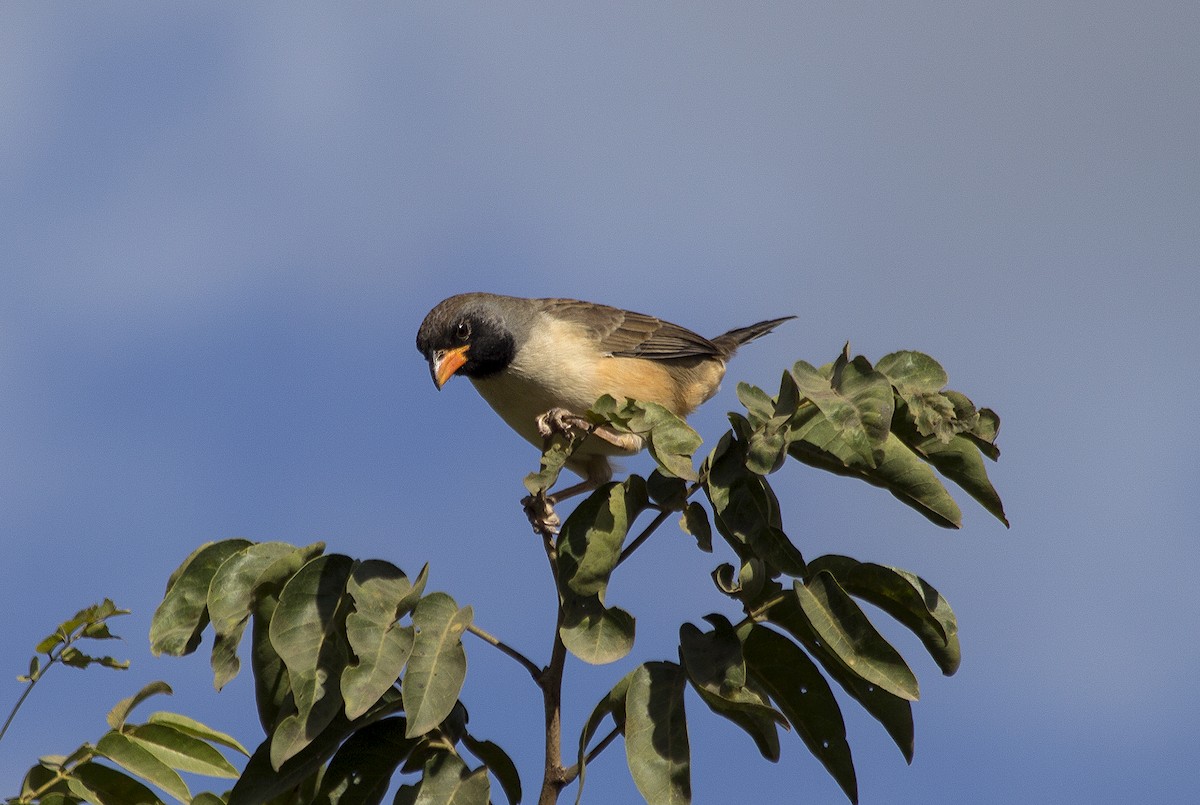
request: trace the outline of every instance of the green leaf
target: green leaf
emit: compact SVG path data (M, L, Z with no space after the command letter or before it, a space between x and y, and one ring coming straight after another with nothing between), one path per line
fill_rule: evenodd
M252 622L251 662L255 691L256 707L260 723L265 733L270 735L281 718L290 712L295 711L289 677L287 669L271 642L269 634L272 617L278 606L278 594L262 595L256 602Z
M952 675L959 666L961 655L956 618L949 604L932 585L914 574L900 569L871 563L862 563L846 556L828 555L819 558L810 564L810 572L828 571L848 593L877 606L914 632L946 675Z
M59 792L52 792L40 796L38 800L39 805L76 805L84 801L70 794ZM193 804L197 801L193 799Z
M781 528L767 526L751 532L749 536L749 544L754 553L768 568L793 577L800 577L806 574L806 564L800 552Z
M239 776L238 770L217 750L208 743L188 733L164 724L148 723L134 727L126 733L130 740L172 768L181 771L216 777L235 779Z
M106 597L102 602L80 610L71 618L60 624L56 630L37 644L35 651L41 654L47 654L60 645L79 636L103 639L112 637L104 623L110 617L129 614L129 610L121 609ZM96 633L89 634L89 630Z
M414 801L414 805L488 805L490 788L486 766L471 771L460 758L447 752L440 752L432 755L426 762L422 779Z
M778 398L771 398L761 389L745 384L738 384L738 396L747 409L750 432L747 441L746 467L758 475L767 475L779 469L785 460L791 420L795 416L800 399L795 379L790 373L784 372Z
M622 483L608 483L597 489L575 509L567 519L557 540L559 580L563 595L587 596L604 593L611 573L616 565L630 525L648 505L645 483L639 476L633 476Z
M95 664L118 670L126 670L129 666L129 661L119 661L110 656L96 657L85 654L73 646L68 646L60 652L58 659L64 666L83 669Z
M107 723L113 730L121 730L131 711L140 703L155 695L163 694L170 695L174 693L171 688L165 681L154 681L146 685L134 695L118 702L107 715Z
M981 407L978 411L977 422L967 435L972 440L985 456L994 461L999 458L1000 452L994 443L997 437L1000 424L1000 418L993 410ZM946 392L953 397L956 392Z
M616 684L598 703L587 720L581 732L578 749L579 782L578 783L576 805L580 805L585 778L587 747L596 733L604 718L611 715L617 728L624 731L627 692L635 671L631 671Z
M837 458L816 448L806 441L794 441L789 448L789 454L801 462L838 474L859 478L873 485L886 489L902 502L911 507L937 525L948 528L958 528L961 524L961 511L929 466L894 434L889 434L883 445L883 457L873 469L846 466Z
M110 632L107 623L103 622L93 622L85 625L81 632L81 637L89 639L120 639Z
M19 682L30 682L39 677L41 669L40 658L37 654L33 654L30 660L28 674L17 677Z
M164 597L153 617L150 631L151 649L155 656L165 653L172 656L181 656L191 653L198 646L203 631L209 620L207 605L209 585L217 570L225 560L252 543L243 539L233 539L205 544L192 553L170 577Z
M698 502L688 502L680 519L680 527L687 533L694 537L700 550L709 553L713 551L711 526L709 521L707 512Z
M836 780L852 803L858 800L856 776L841 711L827 682L807 655L789 639L763 626L755 625L748 630L743 646L748 672L769 694L782 710L808 748Z
M525 476L524 485L531 495L543 493L553 487L566 463L587 434L581 431L572 430L567 432L556 431L546 440L540 461L540 471Z
M769 536L760 537L759 533L767 529L782 529L778 500L767 481L746 468L746 445L742 440L734 440L728 432L704 462L702 473L704 488L713 510L713 521L718 531L743 562L756 555L754 546L777 542Z
M351 722L339 711L329 725L299 752L276 769L272 763L272 741L270 736L262 742L250 758L228 797L228 805L261 805L297 788L309 786L324 763L332 757L342 743L353 733L396 712L401 704L399 694L392 692L374 708L358 720ZM295 798L297 802L310 803L315 795L315 788L313 793Z
M218 744L231 748L246 756L251 755L235 738L223 732L214 729L200 722L183 715L167 712L155 712L148 717L147 723L165 726L187 735L200 739L209 743Z
M330 762L322 778L319 794L313 805L374 805L382 801L389 787L395 770L417 744L419 739L405 738L405 718L393 717L371 724L356 732L344 743Z
M717 628L705 634L691 624L684 624L680 631L680 654L683 666L693 687L710 709L740 726L750 735L765 758L774 762L778 760L780 749L776 724L787 726L787 721L757 693L746 685L747 677L741 643L728 620L721 616L711 615L706 618Z
M355 563L349 556L333 554L319 557L305 564L284 586L269 627L270 641L287 668L296 711L280 721L272 736L271 761L276 769L310 743L333 719L342 708L340 678L348 660L348 649L344 635L345 618L349 605L346 593L346 584Z
M42 757L38 764L31 767L27 772L22 782L20 793L21 800L32 801L32 794L36 791L65 795L69 794L70 790L65 779L59 778L59 772L65 764L65 758ZM58 782L50 784L58 777ZM43 796L42 803L47 801Z
M1009 523L1005 515L1002 501L989 479L977 442L966 435L954 435L944 443L935 436L907 438L904 433L899 437L906 441L912 450L931 464L943 475L958 485L1007 527Z
M802 360L794 365L792 373L800 393L813 402L832 429L832 440L827 436L826 449L836 443L838 447L832 450L848 465L874 467L878 462L880 445L889 432L894 406L892 390L889 381L860 356L850 360L847 347L829 370L818 370Z
M420 736L436 727L451 711L457 701L466 674L466 658L460 638L473 619L471 607L460 609L451 597L436 591L421 599L413 612L412 619L417 632L408 667L402 682L402 693L407 719L407 736Z
M626 698L625 739L627 762L636 786L646 801L660 805L682 805L691 801L690 769L690 753L684 708L684 692L685 676L681 667L673 663L651 662L638 667L632 674Z
M202 792L193 798L191 805L226 805L226 800L220 796L209 792Z
M254 680L256 704L261 725L267 734L271 733L281 718L295 711L290 681L286 666L270 640L270 626L279 602L280 593L288 581L303 567L324 551L324 544L319 542L282 556L263 571L255 585L252 624L251 653L252 676Z
M828 571L822 571L813 575L807 584L795 583L793 588L800 607L819 639L845 667L865 681L897 696L912 701L919 699L919 687L916 679L897 651L878 633L868 618Z
M563 621L560 630L560 636L566 648L578 658L591 664L605 664L614 662L628 655L634 643L635 619L629 612L617 607L606 607L596 595L585 597L570 597L563 600Z
M97 753L180 800L188 803L191 799L190 791L178 773L167 764L122 733L114 731L106 734L99 740L96 746Z
M412 651L415 635L413 626L402 627L396 622L403 604L413 590L413 585L399 568L383 560L371 560L359 563L346 586L354 602L355 611L349 614L346 621L346 632L350 647L357 659L343 673L341 683L347 717L353 719L365 712L396 682Z
M656 469L646 479L647 491L651 500L663 508L680 512L686 504L687 490L687 484L682 478L666 476L660 470Z
M161 800L145 785L122 772L94 762L86 762L74 767L66 783L74 795L94 805L161 805Z
M746 671L741 648L741 644L730 623L724 616L714 614L705 617L715 628L710 632L703 632L692 623L683 623L680 628L680 649L684 669L695 685L718 695L744 687L746 679Z
M780 625L799 640L808 654L818 660L825 671L873 717L881 723L897 745L908 763L912 762L914 750L914 730L911 702L890 693L875 685L865 681L845 666L816 633L794 597L788 597L769 610L769 622Z
M510 756L498 745L491 741L476 739L467 732L463 737L463 742L467 749L485 764L490 773L495 776L511 805L518 805L522 798L522 787L517 769Z
M948 376L940 364L930 356L914 351L898 351L885 356L878 361L876 370L886 376L908 409L908 413L920 433L924 436L932 436L943 442L947 441L958 431L955 404L941 392L948 381Z
M644 437L648 451L665 475L696 481L697 476L691 458L702 442L698 434L680 418L661 405L603 395L592 407L587 416L594 423L608 426L620 432L632 433Z
M743 382L739 382L736 387L736 393L739 400L746 408L752 422L756 425L774 418L775 414L775 402L762 388Z
M959 392L943 390L948 378L941 366L929 356L914 352L899 352L883 357L877 368L889 378L903 404L899 410L901 422L894 427L896 434L915 452L960 486L1007 526L1000 498L988 479L979 452L994 460L1000 455L994 444L999 422L994 413L987 409L977 411L973 403Z
M237 648L252 612L255 588L262 574L282 556L293 554L296 548L283 542L268 542L249 545L231 556L217 569L209 586L207 605L215 636L211 662L214 672L214 686L219 690L235 677L240 667Z

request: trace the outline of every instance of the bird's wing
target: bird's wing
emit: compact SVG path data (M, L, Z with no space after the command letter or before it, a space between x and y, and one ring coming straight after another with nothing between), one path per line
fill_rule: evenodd
M721 350L709 340L687 329L651 316L604 305L567 299L542 299L545 312L559 319L580 325L595 339L600 349L616 357L636 357L657 360L666 360L696 357L721 356Z

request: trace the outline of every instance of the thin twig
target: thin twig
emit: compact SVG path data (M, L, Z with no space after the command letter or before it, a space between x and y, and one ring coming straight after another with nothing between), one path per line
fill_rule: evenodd
M511 657L529 672L535 681L539 680L544 670L523 654L479 627L472 624L467 627L467 631Z
M785 591L773 597L754 609L749 611L743 619L733 628L739 629L747 625L761 621L771 608L786 601L791 595L790 591Z
M658 527L662 525L673 511L665 509L660 512L637 537L622 551L614 567L621 564L649 538Z
M586 754L583 765L589 764L621 734L621 728L615 726L611 731ZM579 777L581 766L577 763L566 769L564 773L568 783Z
M32 679L10 712L0 731L0 739L3 739L15 717L25 701L31 693L40 676L36 678Z
M594 747L588 753L585 758L585 763L590 763L606 748L614 741L617 736L621 734L621 727L614 727L612 731Z
M648 525L621 553L614 567L619 566L651 536L658 527L676 510L672 509L660 509L658 514ZM685 501L701 487L698 481L688 488L684 496Z

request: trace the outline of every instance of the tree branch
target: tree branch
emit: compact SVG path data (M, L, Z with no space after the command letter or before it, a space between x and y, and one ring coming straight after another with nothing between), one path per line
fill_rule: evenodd
M474 624L467 626L467 631L496 648L516 661L529 672L536 683L540 680L543 670L523 654Z
M623 549L613 569L621 564L649 538L654 532L670 515L677 510L665 508L659 510L659 514L647 526L630 544ZM688 488L684 497L684 502L701 487L698 481Z
M568 783L562 763L562 750L561 697L563 672L567 652L561 636L564 615L559 588L558 557L553 535L547 531L542 531L543 544L550 567L556 599L556 618L550 662L537 679L543 693L546 733L545 756L543 782L538 801L539 805L556 805L561 790Z
M615 726L610 732L587 753L584 760L584 765L589 764L621 734L621 728ZM581 766L577 763L566 769L564 773L568 783L579 777Z

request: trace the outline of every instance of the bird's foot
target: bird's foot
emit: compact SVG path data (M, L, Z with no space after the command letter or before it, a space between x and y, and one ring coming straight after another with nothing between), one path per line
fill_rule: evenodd
M535 423L540 435L546 439L557 433L572 437L578 434L589 434L616 447L622 451L631 454L639 452L645 444L645 437L638 434L618 431L603 425L597 425L586 418L563 408L553 408L538 416Z
M561 521L554 509L551 500L547 499L544 493L526 496L521 502L526 515L535 533L547 539L551 538L560 531Z
M536 424L539 434L545 439L556 433L560 433L569 436L578 431L591 432L595 426L584 417L563 408L553 408L538 416L536 420Z

